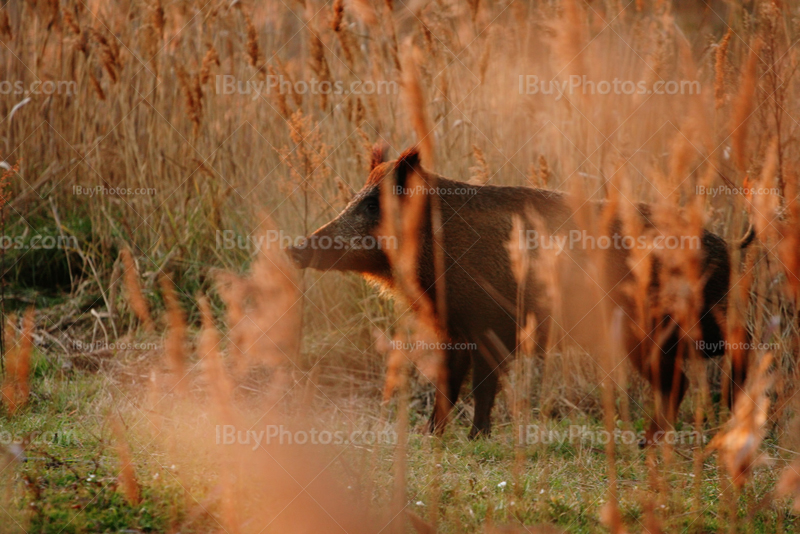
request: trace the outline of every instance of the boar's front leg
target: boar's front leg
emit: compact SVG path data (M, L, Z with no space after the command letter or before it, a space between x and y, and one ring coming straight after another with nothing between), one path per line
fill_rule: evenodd
M473 356L473 381L474 413L473 424L468 437L472 439L479 437L489 437L491 430L491 416L498 385L498 374L501 370L480 353L476 351Z
M443 434L452 410L458 399L461 387L465 377L469 370L471 361L470 350L448 350L446 356L446 378L435 392L435 404L426 430L439 436Z

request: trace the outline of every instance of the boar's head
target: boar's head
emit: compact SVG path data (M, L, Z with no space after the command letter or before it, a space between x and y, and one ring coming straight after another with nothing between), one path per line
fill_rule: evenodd
M373 149L370 174L364 186L352 199L338 216L305 238L300 245L288 248L287 252L298 268L312 268L320 270L355 271L370 277L386 280L391 280L391 267L385 251L385 246L391 246L392 241L385 236L379 235L383 212L382 205L382 195L387 186L402 187L408 174L413 170L419 170L419 151L415 148L409 149L394 161L384 162L385 147L377 145Z

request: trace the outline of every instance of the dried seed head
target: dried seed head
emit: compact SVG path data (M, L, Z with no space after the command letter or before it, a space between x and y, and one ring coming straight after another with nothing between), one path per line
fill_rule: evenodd
M7 354L6 361L6 371L2 389L2 401L6 406L9 413L13 414L27 403L29 395L29 375L30 365L33 349L34 311L31 307L26 313L23 319L22 330L20 335L9 340L10 349ZM8 319L8 330L14 333L16 320L16 316L10 315Z
M213 65L220 66L220 59L216 50L212 44L204 56L199 76L200 84L206 84L209 80L211 76L211 69Z
M768 393L774 379L769 371L773 359L771 353L766 353L757 366L753 377L749 378L746 390L737 397L731 418L725 429L714 437L708 446L719 450L723 461L737 487L741 488L748 478L754 467L763 463L766 459L758 450L764 435L770 399Z
M133 257L129 249L125 248L121 253L122 260L125 268L125 275L124 279L130 305L136 315L143 324L146 330L151 333L154 329L154 325L150 315L148 304L142 293L137 270Z
M419 78L414 50L409 37L404 46L404 51L402 59L402 84L406 108L410 116L412 125L417 136L422 164L429 169L434 169L434 155L433 132L429 122L423 91Z
M249 65L257 69L259 65L260 51L258 41L258 35L255 27L249 15L243 12L242 13L245 19L247 38L246 49Z
M727 66L726 58L730 41L734 31L730 28L719 44L716 52L715 73L715 107L718 111L724 104L725 94L725 77Z
M115 448L120 462L118 478L119 484L127 501L132 505L137 505L141 502L139 484L137 479L129 446L125 438L123 425L116 417L112 422L111 426L115 439Z
M332 17L330 25L331 29L335 32L340 32L344 14L344 0L335 0L332 9Z
M747 170L747 141L749 129L749 121L755 107L755 92L758 81L758 65L760 44L758 40L752 48L745 67L741 83L734 104L730 127L731 131L731 140L736 164L741 171Z
M477 164L469 169L472 175L469 181L470 184L483 185L487 183L489 179L489 171L484 154L477 145L473 144L472 146L473 150L473 155Z
M165 346L168 366L173 376L174 387L181 393L185 391L185 384L183 380L185 373L186 324L185 315L181 307L174 286L165 274L160 280L160 284L167 310L167 317L169 325L169 331Z
M3 8L4 9L0 9L0 37L5 36L7 42L13 40L13 32L11 28L9 16L7 10Z

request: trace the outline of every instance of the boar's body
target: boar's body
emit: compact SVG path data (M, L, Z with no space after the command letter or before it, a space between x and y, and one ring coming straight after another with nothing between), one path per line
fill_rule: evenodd
M386 197L381 194L388 184L404 197L412 174L436 194L442 222L446 324L438 325L447 342L459 349L447 351L447 388L439 388L429 428L441 432L471 367L475 408L471 437L491 432L490 418L500 375L508 357L516 351L518 286L513 272L508 247L515 214L523 220L535 219L542 234L563 235L578 228L568 198L563 193L525 187L472 185L433 175L420 167L416 151L406 151L397 161L375 165L365 186L338 217L309 236L308 247L289 250L299 267L358 272L392 291L396 288L388 256L376 246L369 250L318 246L326 237L346 242L378 234ZM611 248L604 263L605 270L596 281L586 274L585 250L563 250L558 268L559 287L548 288L550 282L531 269L525 283L523 312L535 315L537 348L545 347L552 320L557 320L561 332L592 353L600 309L620 308L624 314L625 348L633 365L649 379L667 407L668 417L674 417L686 387L686 378L676 366L680 336L676 331L661 343L658 373L646 372L643 339L655 332L636 332L635 310L623 283L632 277L628 263L629 252L623 248ZM709 357L722 353L723 329L716 318L725 316L725 297L729 282L729 262L726 242L706 231L702 236L704 285L700 327L706 347L718 347L703 354ZM429 208L424 210L419 233L417 270L419 285L438 311L443 309L437 304L433 233ZM647 205L638 208L644 228L652 228ZM558 291L561 311L555 319L549 296ZM599 285L600 300L589 298L596 288L584 286L588 281ZM652 284L657 288L659 262L653 262ZM654 432L670 421L659 421L649 432ZM610 224L620 233L619 220ZM593 202L594 210L603 206Z

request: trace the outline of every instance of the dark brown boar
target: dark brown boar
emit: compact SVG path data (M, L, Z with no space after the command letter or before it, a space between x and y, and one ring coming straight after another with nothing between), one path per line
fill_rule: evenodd
M462 383L472 367L472 389L475 405L471 437L490 434L490 417L498 387L498 380L509 356L517 351L518 310L535 315L537 330L535 336L538 349L544 350L552 321L557 320L562 330L591 354L597 325L592 325L594 308L622 310L624 347L633 366L649 380L667 412L651 426L650 435L673 422L688 382L679 362L682 344L705 341L700 353L707 357L723 354L725 306L729 282L730 263L727 244L719 237L704 230L701 237L702 301L698 307L699 327L686 334L665 311L643 331L626 285L632 280L628 250L620 246L608 250L600 280L586 280L586 253L580 250L568 251L559 267L562 314L554 318L546 280L532 269L524 284L523 305L517 308L518 288L507 247L515 215L526 221L536 221L544 235L563 236L579 227L568 196L560 192L524 187L476 185L453 181L426 171L420 164L418 151L411 148L394 161L383 163L379 149L373 156L373 167L366 183L339 216L309 236L303 246L288 250L298 267L323 270L354 271L391 291L398 292L389 256L382 248L381 222L386 210L387 189L400 201L417 191L409 189L411 183L424 186L428 205L437 206L442 222L442 240L434 241L429 208L419 226L417 265L418 285L437 311L438 328L447 343L468 349L446 351L446 387L440 387L428 428L440 433L459 395ZM445 307L437 301L436 280L442 273L435 270L434 244L443 242ZM589 286L596 282L601 288L602 303L588 299L576 281L582 278ZM649 206L641 204L636 207L643 228L653 229ZM661 266L657 260L652 263L650 288L658 288ZM736 379L734 391L741 389L746 363L732 373ZM609 221L609 232L621 232L621 220L614 218ZM656 339L656 353L644 341ZM605 204L593 202L594 209L600 210ZM657 365L651 366L651 354L655 354ZM441 321L442 309L447 320Z

